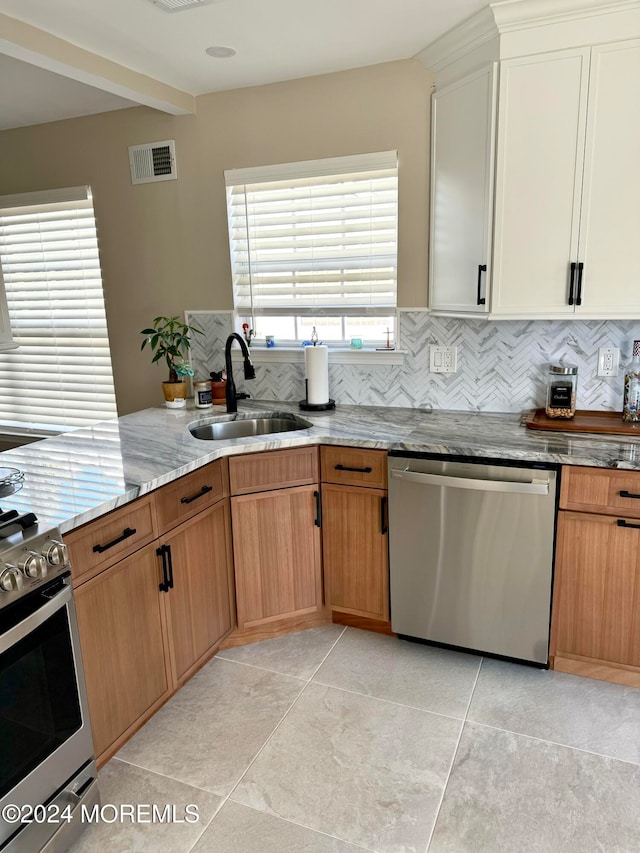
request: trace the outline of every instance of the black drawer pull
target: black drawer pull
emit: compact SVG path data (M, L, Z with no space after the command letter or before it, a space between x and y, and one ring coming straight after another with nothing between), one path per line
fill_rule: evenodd
M640 499L640 494L632 493L626 490L622 490L619 492L619 496L624 498L639 499Z
M123 530L122 535L109 542L104 545L98 544L93 547L93 552L101 554L119 543L136 534L137 530L128 527Z
M316 505L316 514L314 522L315 526L320 527L322 526L322 512L320 496L320 491L314 491L313 494L315 499Z
M190 497L181 497L181 504L188 504L196 500L209 492L213 491L213 487L205 485L201 488L200 492Z
M627 528L640 529L640 524L634 524L630 523L625 520L621 519L617 519L617 526Z
M381 523L381 534L383 535L388 532L388 523L387 510L388 500L387 496L382 496L380 509L381 515L380 519Z
M335 470L352 472L365 473L372 473L372 468L368 466L364 467L351 467L345 466L341 464L335 464Z

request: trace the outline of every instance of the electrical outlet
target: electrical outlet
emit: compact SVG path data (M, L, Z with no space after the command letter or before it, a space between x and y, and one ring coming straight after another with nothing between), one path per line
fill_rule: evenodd
M619 348L600 348L598 354L598 366L597 375L602 377L607 376L617 376L619 367Z
M430 359L429 366L430 373L457 373L457 346L450 347L430 345L429 350Z

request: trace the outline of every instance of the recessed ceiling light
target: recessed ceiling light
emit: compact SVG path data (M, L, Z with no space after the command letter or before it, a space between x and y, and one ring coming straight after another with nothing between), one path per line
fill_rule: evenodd
M206 54L212 57L217 58L229 58L235 56L237 52L234 48L229 47L225 46L212 46L205 49Z
M217 0L152 0L153 3L165 11L170 12L176 12L209 4Z

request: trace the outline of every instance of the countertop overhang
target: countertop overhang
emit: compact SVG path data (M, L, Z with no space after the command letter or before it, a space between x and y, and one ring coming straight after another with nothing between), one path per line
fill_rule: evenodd
M1 453L1 464L25 471L25 485L21 491L0 501L3 510L35 511L42 526L59 526L65 533L221 457L236 454L322 444L346 445L409 452L424 452L462 456L640 470L640 438L630 437L541 432L525 429L523 415L365 406L338 406L333 412L301 413L296 403L252 401L240 404L241 416L262 415L265 411L300 414L314 425L309 429L287 433L221 441L206 441L194 438L188 430L189 423L227 414L213 409L201 410L190 405L184 409L152 408Z

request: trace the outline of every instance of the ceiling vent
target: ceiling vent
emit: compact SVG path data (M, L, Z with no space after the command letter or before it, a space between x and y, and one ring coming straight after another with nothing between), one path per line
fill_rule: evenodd
M207 5L217 0L151 0L155 5L167 12L176 12L185 10L191 8Z
M175 142L170 140L160 142L131 146L129 148L129 155L132 183L135 184L171 180L177 178L175 155Z

